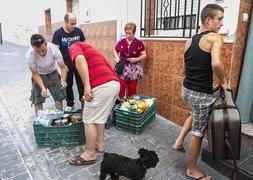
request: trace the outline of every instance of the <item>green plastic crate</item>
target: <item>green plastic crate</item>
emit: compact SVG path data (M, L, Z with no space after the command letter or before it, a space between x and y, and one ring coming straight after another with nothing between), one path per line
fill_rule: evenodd
M154 102L149 109L140 113L139 113L135 111L128 111L120 109L121 105L122 104L118 104L115 108L116 118L116 128L119 129L134 133L134 134L138 134L142 133L145 127L153 121L155 117L157 104L157 101L154 97ZM141 98L142 99L149 98L153 98L147 96L139 95Z
M75 111L70 111L72 112L68 111L64 111L64 114L82 114L82 109L78 109Z
M75 123L70 124L72 125L58 126L48 126L46 127L40 124L33 124L35 139L38 146L39 147L63 147L76 146L83 145L85 141L84 134L84 130L83 123L82 121Z
M116 127L117 129L132 133L134 134L138 134L138 135L142 133L149 124L151 124L151 122L153 122L155 118L156 112L151 113L149 116L146 117L145 121L144 121L140 124L137 126L136 125L134 126L125 121L126 122L118 121L117 120L116 118Z
M114 105L109 115L105 124L105 128L108 129L114 126L115 126L116 122L115 115L115 110L114 110L116 105Z
M156 112L156 104L153 104L149 109L141 113L132 112L130 111L125 111L120 109L119 110L120 106L116 107L115 111L116 113L116 123L120 121L121 122L129 122L127 123L133 126L140 126L147 118L148 117L154 112Z

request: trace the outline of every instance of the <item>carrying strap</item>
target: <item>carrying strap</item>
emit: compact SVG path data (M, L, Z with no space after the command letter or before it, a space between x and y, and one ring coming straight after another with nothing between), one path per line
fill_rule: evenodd
M237 107L235 106L225 104L222 104L214 106L211 108L211 111L221 109L226 109L224 108L231 109L237 109Z
M233 157L234 169L234 171L233 180L237 180L237 175L238 177L239 170L236 160L236 158L233 152L232 148L228 139L226 139L225 142L229 149Z
M122 61L127 62L127 59L130 57L130 53L131 51L130 51L131 49L130 49L132 47L132 44L134 42L135 39L134 39L133 42L128 46L128 51L127 51L127 54L125 56L124 60ZM126 40L127 41L127 40ZM128 43L128 42L127 42Z
M215 110L228 108L229 109L238 109L235 104L233 105L229 105L227 102L225 93L222 87L216 87L214 90L214 92L218 90L220 90L220 96L219 96L221 104L212 106L211 111ZM230 89L226 89L227 92L228 90L231 94L231 96L233 96L232 94L232 90Z
M224 109L223 110L224 118L225 134L225 143L227 146L229 150L232 155L232 159L234 164L234 167L233 180L237 180L237 177L239 170L236 160L236 158L231 146L229 139L230 138L229 125L229 120L228 109L226 108ZM228 153L227 151L226 153Z
M218 105L213 105L211 109L210 108L210 113L215 110L223 110L224 125L225 131L224 138L225 143L228 148L229 149L225 148L224 153L226 154L230 151L232 156L233 164L234 162L234 167L233 180L237 180L238 178L239 169L237 164L235 155L232 148L229 140L230 136L229 125L229 117L228 110L231 109L239 109L235 106L237 105L228 105L226 98L225 92L224 92L223 88L219 87L215 87L213 92L215 92L218 90L220 90L220 93L218 97L220 102L220 104ZM226 89L226 90L231 92L231 96L232 94L232 90L228 89Z
M129 58L131 53L134 51L133 46L137 46L135 45L137 40L135 37L129 46L128 45L128 50L126 55L124 61L129 63L129 61L127 61L127 58Z

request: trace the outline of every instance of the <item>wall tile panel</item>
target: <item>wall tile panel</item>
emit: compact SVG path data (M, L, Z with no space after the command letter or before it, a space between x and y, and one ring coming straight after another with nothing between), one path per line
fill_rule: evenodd
M176 42L174 48L175 49L173 53L174 53L173 58L174 56L172 63L172 74L174 75L183 77L184 75L184 46L185 42Z
M181 126L182 126L187 118L188 117L189 117L191 113L188 111L182 109L175 106L172 106L172 118L171 120L175 123Z
M181 108L188 111L190 110L186 103L184 101L181 95L181 91L183 80L183 78L174 77L173 80L174 78L173 82L174 80L174 86L173 101L173 105L177 107Z
M173 99L174 83L172 77L166 74L161 73L157 72L154 77L154 82L155 82L153 86L153 93L157 99L163 103L172 105Z
M171 74L171 70L173 67L172 68L174 57L174 47L173 43L167 42L168 43L156 42L154 46L154 65L155 71L162 73L169 74Z

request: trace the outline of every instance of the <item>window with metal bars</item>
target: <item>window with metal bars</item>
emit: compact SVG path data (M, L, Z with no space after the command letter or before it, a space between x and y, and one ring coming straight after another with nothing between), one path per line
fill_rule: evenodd
M196 28L196 22L195 24L196 18L196 14L192 14L194 15L186 15L186 17L182 16L178 16L158 18L157 20L158 22L158 26L163 27L161 28L165 30L176 29L184 29L182 28L191 29L189 28L194 29ZM184 25L184 21L186 20L186 22ZM162 22L162 26L161 24Z
M189 1L185 0L141 0L141 29L140 36L143 37L190 37L197 32L199 24L199 18L200 0L193 0Z

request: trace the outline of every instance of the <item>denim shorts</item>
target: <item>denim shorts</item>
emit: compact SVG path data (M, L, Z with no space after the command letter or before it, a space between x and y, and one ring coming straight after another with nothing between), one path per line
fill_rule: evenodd
M48 89L54 100L55 101L61 101L65 99L66 99L66 94L65 89L62 88L61 83L61 77L58 71L56 69L55 71L49 74L40 74L40 76L43 82L45 87ZM41 95L41 89L37 83L31 77L32 84L32 88L31 92L30 101L32 101L32 104L41 104L45 102L45 98Z
M192 110L192 117L193 119L192 126L191 130L192 134L198 137L203 137L205 133L207 126L207 117L211 107L215 100L215 99L212 94L204 93L191 90L188 89L183 86L182 89L181 93L184 100Z

